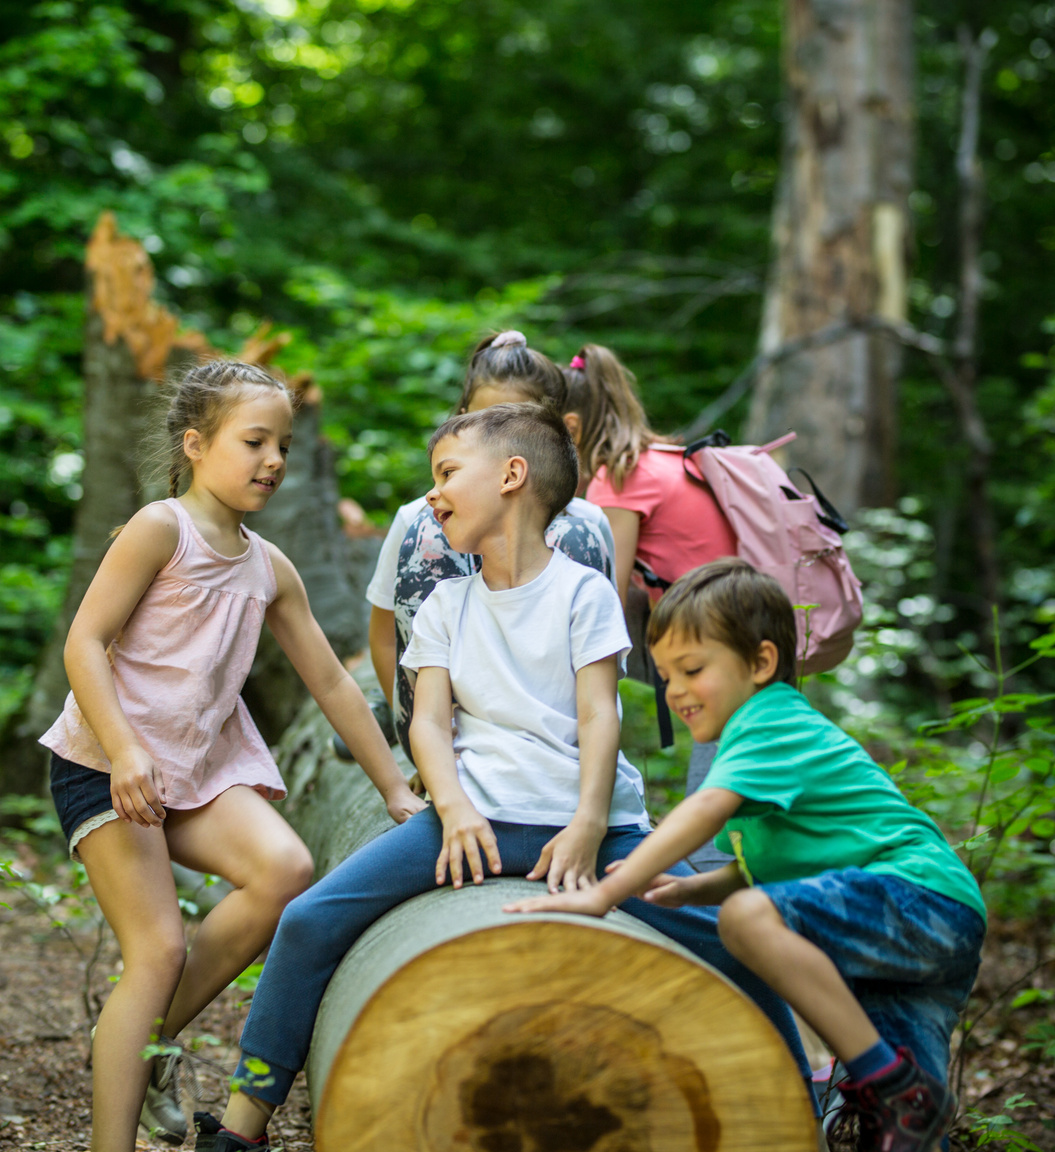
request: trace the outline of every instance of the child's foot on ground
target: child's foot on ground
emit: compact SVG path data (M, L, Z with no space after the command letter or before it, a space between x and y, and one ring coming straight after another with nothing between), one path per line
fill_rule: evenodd
M203 1112L194 1112L194 1122L197 1135L194 1152L266 1152L270 1147L266 1134L258 1140L254 1141L246 1139L224 1128L211 1114Z
M956 1097L944 1084L921 1068L907 1048L898 1048L899 1060L891 1070L857 1084L845 1080L836 1085L847 1101L829 1132L837 1140L856 1119L858 1127L858 1152L928 1152L937 1147L955 1113Z
M179 1067L181 1055L179 1051L156 1057L139 1121L155 1138L169 1144L178 1145L183 1143L187 1135L187 1123L180 1104ZM171 1044L162 1037L162 1043Z

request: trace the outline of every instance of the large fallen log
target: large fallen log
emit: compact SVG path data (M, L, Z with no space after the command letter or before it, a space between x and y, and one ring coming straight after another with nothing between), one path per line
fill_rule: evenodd
M769 1021L736 988L681 947L625 914L613 913L603 921L567 916L512 917L501 912L503 902L541 886L504 878L456 892L446 887L403 904L378 921L353 947L332 980L320 1010L308 1068L318 1152L768 1152L814 1152L816 1137L809 1100L790 1054ZM391 825L379 798L358 768L333 757L326 721L309 701L283 739L278 758L291 793L284 812L313 850L319 875ZM364 667L358 677L369 693L372 676Z
M557 1152L734 1152L813 1152L817 1139L806 1089L786 1048L768 1020L730 983L669 940L625 914L613 913L603 921L571 916L512 917L500 911L504 901L540 887L523 880L503 879L459 891L447 887L406 902L381 919L353 947L330 983L315 1032L308 1073L318 1152Z

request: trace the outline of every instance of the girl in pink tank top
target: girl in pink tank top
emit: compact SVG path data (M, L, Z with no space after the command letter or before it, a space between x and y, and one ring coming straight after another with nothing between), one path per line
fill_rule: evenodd
M311 881L312 861L306 847L268 802L286 794L275 764L240 697L265 619L316 700L386 801L390 816L400 823L424 805L409 789L361 692L334 654L311 612L301 580L285 555L242 525L244 513L263 508L283 479L292 431L292 402L286 387L255 366L216 360L191 369L175 391L166 419L171 497L136 512L108 550L73 622L65 649L71 691L61 716L41 740L52 754L52 792L73 854L83 861L96 897L120 944L125 970L100 1014L93 1042L93 1151L133 1152L140 1120L166 1143L180 1144L187 1134L178 1096L178 1047L167 1043L260 954L274 933L282 910ZM224 877L234 888L203 921L188 954L170 862ZM138 1055L161 1031L172 1054L149 1063Z

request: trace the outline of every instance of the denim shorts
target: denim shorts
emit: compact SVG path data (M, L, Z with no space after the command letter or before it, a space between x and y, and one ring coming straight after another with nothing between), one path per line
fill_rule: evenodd
M889 875L850 868L800 880L760 886L778 909L789 928L809 940L829 956L882 1037L894 1046L903 1045L911 1049L923 1068L946 1081L951 1034L974 984L986 923L973 908L920 885Z
M50 787L60 824L67 840L71 859L80 861L77 845L89 832L118 817L112 803L110 787L111 779L109 773L77 764L51 753Z

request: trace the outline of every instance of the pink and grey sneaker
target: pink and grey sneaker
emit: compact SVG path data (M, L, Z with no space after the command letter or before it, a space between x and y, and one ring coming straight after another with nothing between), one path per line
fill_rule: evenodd
M195 1152L269 1152L270 1145L266 1134L258 1140L252 1141L227 1130L211 1114L204 1112L194 1112L194 1124L196 1135Z
M836 1086L846 1101L828 1132L834 1141L851 1135L856 1120L858 1152L930 1152L937 1148L954 1116L957 1102L954 1094L936 1078L921 1068L908 1048L900 1047L897 1051L900 1058L891 1070L857 1085L845 1079Z

